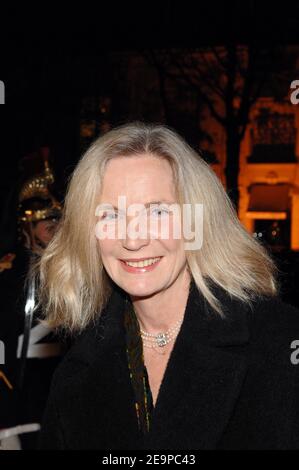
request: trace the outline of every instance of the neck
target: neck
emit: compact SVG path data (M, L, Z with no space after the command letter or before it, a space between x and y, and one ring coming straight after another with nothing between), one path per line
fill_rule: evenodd
M160 332L164 332L171 328L175 323L183 318L188 298L191 278L189 273L186 268L177 279L167 288L149 297L145 298L131 297L132 303L141 328L145 331L152 334L156 334Z

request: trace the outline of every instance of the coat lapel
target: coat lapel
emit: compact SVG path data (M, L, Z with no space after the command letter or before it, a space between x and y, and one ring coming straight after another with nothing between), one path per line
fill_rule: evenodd
M145 441L145 448L154 449L211 449L216 447L231 416L245 377L247 368L247 360L240 347L248 342L249 335L247 311L235 301L229 300L222 292L218 291L218 297L222 299L223 304L226 308L226 319L221 319L217 313L211 311L198 291L194 283L192 283L187 305L184 321L170 357L159 392L153 416L151 431Z

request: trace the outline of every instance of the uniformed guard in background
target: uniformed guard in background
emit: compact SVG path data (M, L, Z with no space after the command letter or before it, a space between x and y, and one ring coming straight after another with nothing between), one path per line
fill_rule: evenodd
M25 449L34 449L38 435L36 431L40 425L52 375L62 356L64 349L63 340L39 321L41 314L37 308L36 281L28 277L29 270L51 240L57 229L61 215L62 206L54 194L54 176L49 164L49 148L41 148L38 152L27 157L22 162L22 183L18 185L16 193L17 197L16 213L9 216L17 218L17 242L14 250L4 254L0 260L0 291L1 295L0 320L0 340L4 344L5 354L5 363L0 366L0 439L4 436L19 436L19 442L12 443L12 438L8 441L2 440L2 445ZM0 237L6 237L3 232Z

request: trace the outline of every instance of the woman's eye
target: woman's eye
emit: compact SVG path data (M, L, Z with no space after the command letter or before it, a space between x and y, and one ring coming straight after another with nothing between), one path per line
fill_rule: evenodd
M169 210L167 208L163 207L156 207L158 208L154 208L151 213L155 216L164 216L168 214L169 214Z
M117 213L115 212L104 212L101 217L101 220L113 220L117 218Z

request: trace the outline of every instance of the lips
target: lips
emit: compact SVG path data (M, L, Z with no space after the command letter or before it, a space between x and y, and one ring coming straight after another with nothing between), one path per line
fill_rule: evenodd
M161 258L161 256L157 256L153 257L149 257L139 258L121 259L121 261L130 262L132 261L133 262L143 261L146 260L158 258Z
M124 270L131 273L143 273L151 271L156 268L156 267L160 262L162 258L163 257L156 257L154 258L143 258L133 259L119 260Z

